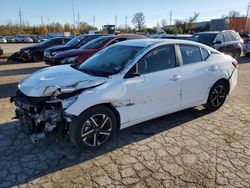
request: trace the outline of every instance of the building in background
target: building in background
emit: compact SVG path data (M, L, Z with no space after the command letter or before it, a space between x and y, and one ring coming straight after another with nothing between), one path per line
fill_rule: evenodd
M242 33L249 34L250 28L250 18L242 17L238 17L240 18L230 18L230 21L228 29L238 31L236 32Z
M218 31L227 30L229 27L230 19L226 18L222 18L220 19L215 19L211 20L210 26L210 30L213 31Z
M210 30L213 31L231 30L235 30L235 31L240 33L243 34L243 33L248 34L250 30L250 18L242 17L238 17L234 18L227 18L215 19L211 20Z

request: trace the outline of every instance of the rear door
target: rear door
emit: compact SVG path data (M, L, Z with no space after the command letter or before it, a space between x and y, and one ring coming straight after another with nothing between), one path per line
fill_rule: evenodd
M210 52L205 49L198 46L192 45L184 45L180 44L179 46L182 59L181 71L182 73L182 81L181 106L184 107L188 107L198 103L204 100L204 99L207 94L208 89L211 83L211 79L212 73L210 73L210 69L212 72L212 68L216 69L216 67L210 67L212 66L209 56L210 58Z
M234 54L234 50L235 42L233 38L232 32L224 32L225 38L225 52L223 53L233 56Z
M214 40L214 43L213 48L214 48L219 51L223 53L225 53L225 37L223 33L219 33L219 35L218 33Z

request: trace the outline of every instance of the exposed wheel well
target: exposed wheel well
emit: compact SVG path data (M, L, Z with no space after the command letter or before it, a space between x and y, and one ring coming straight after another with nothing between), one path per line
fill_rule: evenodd
M120 114L119 113L114 106L110 103L101 103L103 104L98 104L90 107L82 112L82 113L90 109L91 108L97 107L100 106L104 106L108 108L113 111L116 117L117 121L117 126L118 124L117 130L120 130L120 125L121 123L120 118Z

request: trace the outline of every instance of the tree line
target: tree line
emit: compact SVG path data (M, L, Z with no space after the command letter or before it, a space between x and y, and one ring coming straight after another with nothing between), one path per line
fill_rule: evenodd
M178 19L174 20L174 24L171 26L168 25L166 19L161 20L161 23L157 22L156 26L150 28L145 26L145 17L143 12L138 12L133 15L131 22L134 26L133 30L130 26L122 27L116 27L122 33L132 33L139 32L150 33L155 33L158 28L162 28L166 33L173 34L195 33L196 32L207 31L210 27L209 23L201 28L197 28L195 25L196 20L199 15L195 14L195 15L190 17L185 20ZM63 25L57 22L53 22L53 23L45 25L31 26L28 24L20 26L21 25L8 23L7 25L0 25L0 36L2 35L6 36L7 35L45 35L51 32L69 32L72 34L79 34L88 33L89 30L97 30L97 28L85 22L81 22L75 27L67 22ZM223 15L222 18L229 18L245 16L240 13L241 12L234 11L230 11L227 15Z
M88 24L89 23L84 22L80 22L76 28L75 28L70 24L67 23L65 24L64 25L57 22L53 23L55 22L45 25L31 26L27 24L25 25L21 25L9 23L5 25L0 25L0 36L17 35L45 35L52 32L70 32L71 34L75 34L88 33L89 30L96 30L97 28Z

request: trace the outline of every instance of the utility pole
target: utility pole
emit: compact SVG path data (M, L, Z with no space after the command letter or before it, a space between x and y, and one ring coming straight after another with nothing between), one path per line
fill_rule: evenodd
M247 32L248 28L248 20L250 8L250 1L247 8L246 20L245 31ZM248 30L248 32L249 32L249 31ZM247 33L247 34L248 34L249 33Z
M115 15L115 28L117 28L117 15Z
M18 12L19 20L20 23L19 23L21 27L23 22L22 19L22 15L23 17L22 13L23 14L21 9L20 7Z
M72 8L73 20L74 34L76 34L76 28L75 21L75 17L74 4L74 0L72 0Z
M128 27L127 23L128 17L129 16L125 15L125 27L126 31Z
M43 16L41 16L41 23L43 27L44 25Z
M172 8L170 11L170 27L172 24Z
M78 19L77 24L79 28L80 20L80 15L78 11L78 17L77 21Z
M93 25L95 28L95 24L96 18L95 20L95 15L93 15Z

